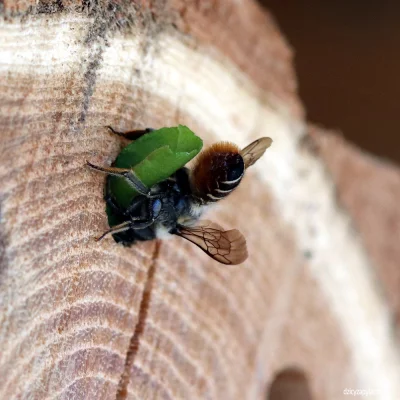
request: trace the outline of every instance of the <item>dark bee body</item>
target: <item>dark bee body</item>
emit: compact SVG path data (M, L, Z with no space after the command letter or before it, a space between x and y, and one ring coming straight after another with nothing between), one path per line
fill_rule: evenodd
M223 165L219 168L216 168L216 172L214 175L211 170L211 176L215 177L213 181L214 185L210 187L207 196L209 200L214 202L222 199L232 192L239 184L244 174L245 169L243 159L239 154L231 154L226 155L222 153L218 158L217 162L219 162Z
M132 229L122 232L115 233L113 236L116 241L121 243L126 246L130 246L137 241L142 241L151 240L162 236L166 233L174 234L177 229L179 220L190 220L198 218L201 214L194 215L193 210L193 205L196 204L200 205L200 202L193 197L190 185L189 176L189 170L186 168L181 168L167 180L164 181L152 188L152 198L142 195L137 196L134 200L134 206L128 210L120 209L115 203L111 196L108 183L106 187L105 199L110 207L112 207L114 215L119 219L119 222L123 222L130 218L133 222L137 218L144 220L149 220L154 219L154 223L149 226L142 229Z
M242 157L239 153L239 149L234 144L223 142L214 145L199 155L197 163L193 171L193 183L194 189L198 197L202 199L206 202L215 202L222 199L232 192L239 184L244 174L245 168L244 162Z
M91 168L104 172L113 176L118 176L129 182L140 194L132 198L131 203L126 207L122 207L116 202L110 189L110 175L107 179L105 198L108 209L107 213L113 217L113 221L109 220L111 228L101 236L98 240L111 233L115 240L126 246L130 246L137 241L144 241L162 237L169 234L175 234L193 243L214 259L224 264L239 264L247 258L246 242L242 234L236 229L226 231L217 224L210 221L198 221L205 207L226 197L239 185L246 169L259 159L272 142L271 138L262 138L255 141L242 150L232 143L225 142L217 143L199 155L195 166L192 171L184 167L179 169L168 178L148 189L140 182L132 169L127 169L111 167L101 167L88 163ZM151 130L139 131L141 135L150 134Z

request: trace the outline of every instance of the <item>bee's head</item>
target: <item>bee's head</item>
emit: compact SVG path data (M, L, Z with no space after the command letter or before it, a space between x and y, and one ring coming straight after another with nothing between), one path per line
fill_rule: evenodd
M245 165L239 149L236 145L228 142L221 142L213 145L204 151L199 155L191 176L191 182L195 195L207 202L215 202L225 197L235 189L239 184L244 174Z

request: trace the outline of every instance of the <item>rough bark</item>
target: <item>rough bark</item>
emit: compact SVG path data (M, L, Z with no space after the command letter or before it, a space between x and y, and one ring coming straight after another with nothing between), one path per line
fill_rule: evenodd
M305 373L314 399L338 399L346 387L366 387L382 391L382 398L400 398L397 348L391 332L391 315L368 253L353 227L368 231L349 204L339 205L327 159L315 150L295 90L291 54L271 18L255 1L189 2L174 1L96 3L4 1L0 29L0 127L1 131L0 196L0 342L0 399L78 399L262 399L277 372L294 367ZM124 143L110 134L104 127L109 124L118 129L167 126L186 123L209 143L224 139L243 145L264 134L272 137L275 144L247 176L240 189L207 216L228 228L238 227L247 237L250 257L244 265L229 268L218 265L194 247L178 238L123 248L110 239L96 244L92 238L107 227L102 197L104 177L83 168L86 158L97 164L112 163ZM358 153L353 156L383 176L389 173L398 192L398 169L382 167ZM375 224L393 203L377 202ZM339 192L349 190L334 174ZM387 242L396 240L381 228ZM362 192L352 191L354 202ZM375 265L384 262L372 255ZM366 241L367 250L378 252Z

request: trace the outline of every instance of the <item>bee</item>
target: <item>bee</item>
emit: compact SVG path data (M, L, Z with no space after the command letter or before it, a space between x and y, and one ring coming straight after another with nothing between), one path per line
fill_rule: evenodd
M246 170L258 160L272 143L272 138L262 137L241 150L235 144L228 142L218 142L199 154L192 169L183 166L166 179L149 188L135 175L135 168L104 167L95 165L87 161L87 166L97 171L107 174L105 197L108 212L112 217L109 229L95 240L100 240L111 233L116 241L128 247L138 241L146 241L173 235L179 236L193 243L215 260L223 264L232 265L243 263L248 256L246 240L238 229L224 230L219 224L206 220L199 219L207 207L225 198L237 188L244 176ZM139 194L130 201L129 206L122 206L117 202L112 189L112 181L116 177L125 180ZM150 129L132 131L124 133L116 131L109 127L114 133L134 141L144 135L151 135L154 130Z

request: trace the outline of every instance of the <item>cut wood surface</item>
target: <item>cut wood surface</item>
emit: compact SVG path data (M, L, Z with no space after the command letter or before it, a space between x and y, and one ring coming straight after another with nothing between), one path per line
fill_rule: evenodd
M0 115L1 147L0 172L0 399L264 399L276 374L291 368L304 372L313 399L341 399L345 388L371 388L382 399L400 399L398 350L393 325L400 306L389 278L400 261L393 235L378 222L388 214L399 225L398 213L387 211L397 206L389 200L376 203L374 222L388 240L375 243L358 211L359 191L352 191L353 204L346 201L350 188L341 181L323 132L310 136L297 95L290 51L268 13L254 1L175 1L87 3L61 2L51 3L10 0L3 2L0 29ZM217 264L195 247L179 238L142 243L126 249L110 239L97 243L92 239L107 228L103 197L104 177L83 167L86 159L97 164L110 164L126 142L108 132L107 124L119 130L177 125L186 124L209 144L219 140L232 140L242 147L260 136L271 136L275 143L249 172L239 189L206 215L226 228L240 228L247 240L250 256L243 265L228 267ZM390 175L392 190L398 194L400 171L356 152L348 159L351 166L353 157L377 173L376 185ZM390 242L391 257L379 257ZM346 156L349 146L344 142L337 150Z

